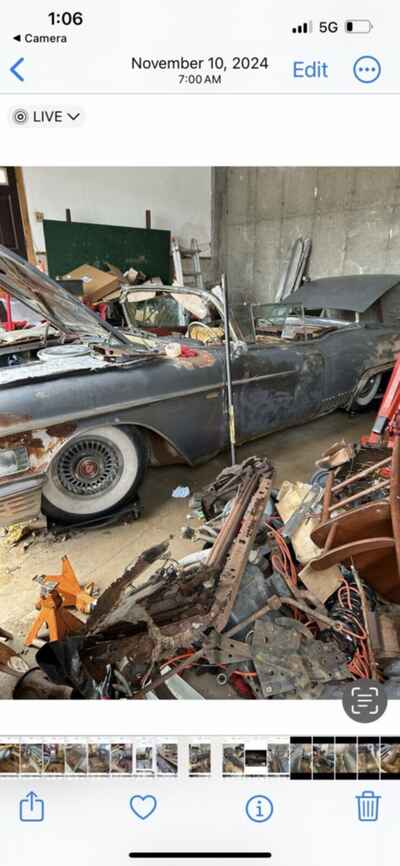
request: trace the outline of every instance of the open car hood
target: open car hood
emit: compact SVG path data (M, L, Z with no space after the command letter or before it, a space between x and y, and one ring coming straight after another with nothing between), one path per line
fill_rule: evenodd
M50 278L28 262L5 247L0 245L0 288L32 309L38 316L51 324L64 334L86 338L99 339L103 342L106 340L131 345L133 343L107 323L100 320L96 314L89 309L55 281Z

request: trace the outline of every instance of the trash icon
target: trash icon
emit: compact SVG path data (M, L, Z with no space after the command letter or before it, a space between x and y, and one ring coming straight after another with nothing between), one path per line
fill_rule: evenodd
M379 803L381 796L376 794L372 791L363 791L361 795L355 796L358 803L358 819L362 822L375 822L378 820L379 812Z

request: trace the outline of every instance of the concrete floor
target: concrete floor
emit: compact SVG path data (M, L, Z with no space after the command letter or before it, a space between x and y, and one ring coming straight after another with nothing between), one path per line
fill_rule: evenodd
M141 491L144 513L140 521L97 531L83 532L70 539L53 541L46 540L33 544L25 552L21 543L12 549L4 539L0 543L0 625L19 639L23 639L37 614L35 603L39 595L37 583L32 582L35 575L60 573L61 556L68 554L81 585L93 581L101 591L120 575L128 563L135 559L144 549L174 535L171 547L174 558L179 558L198 548L180 536L181 526L187 522L188 500L171 499L172 490L179 484L187 484L193 492L210 483L227 464L228 454L222 454L207 464L196 468L178 466L150 469ZM308 424L268 436L240 448L238 452L238 462L254 454L269 456L274 461L277 485L284 480L308 480L314 469L315 461L328 446L343 438L350 442L358 441L361 434L370 431L376 412L349 417L346 413L339 411ZM9 697L13 682L11 677L0 674L0 697ZM27 661L34 662L34 652L29 651Z

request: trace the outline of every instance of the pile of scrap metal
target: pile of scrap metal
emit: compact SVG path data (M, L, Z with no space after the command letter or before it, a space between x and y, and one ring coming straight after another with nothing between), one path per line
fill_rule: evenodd
M38 664L54 684L71 687L76 696L89 698L112 697L139 698L155 692L189 668L205 666L232 685L242 697L267 697L298 693L308 695L314 684L349 677L345 655L334 640L327 641L327 632L342 633L342 624L330 619L323 607L310 593L295 586L295 566L284 538L269 521L275 509L271 499L273 470L269 461L252 458L240 466L223 472L204 498L205 513L211 515L214 528L219 522L219 531L212 547L181 563L171 560L167 542L145 552L100 597L82 632L45 644L37 655ZM137 585L138 579L149 566L164 557L164 564L144 583ZM288 576L280 564L268 577L271 564L278 559L292 563ZM319 639L314 639L317 628Z
M251 661L251 648L244 642L231 640L232 635L245 627L246 622L224 632L236 603L244 574L271 494L273 469L269 461L253 458L238 470L232 493L231 506L213 549L189 564L172 561L167 542L145 551L99 598L94 611L90 614L83 633L47 643L37 654L37 661L53 682L72 686L76 694L83 697L141 697L160 686L173 675L201 660L224 670L227 660ZM150 565L163 557L166 562L143 584L137 587L137 580ZM176 660L182 661L177 668L172 667ZM162 672L166 665L171 666L167 672Z
M88 698L203 697L196 674L207 672L219 686L243 698L281 698L340 697L345 683L357 677L386 680L389 696L399 696L400 620L400 440L398 436L392 453L340 443L324 455L310 484L284 482L279 491L273 488L273 467L269 460L253 457L224 471L197 499L203 519L199 529L186 531L202 548L179 562L171 558L168 541L146 551L100 596L81 633L45 644L37 655L37 663L53 683L72 688L72 696ZM159 568L145 580L144 572L156 562Z
M267 544L253 551L252 564L263 571L266 589L279 595L286 617L286 622L275 612L269 613L265 621L256 623L252 640L252 657L263 697L277 695L280 691L290 697L289 659L294 652L296 659L293 681L296 697L317 696L323 697L340 696L341 690L339 680L350 677L379 679L386 682L388 694L399 697L400 691L400 416L392 428L394 449L365 447L337 443L317 462L318 470L308 484L284 482L278 494L272 495L269 514L266 518ZM208 541L216 531L214 505L220 512L224 508L222 478L230 475L227 469L202 503L209 521L200 533ZM312 653L324 670L310 669L309 656L304 667L298 662ZM296 647L297 630L315 639ZM276 626L287 628L280 641ZM286 663L281 666L286 637ZM296 616L295 621L287 619L290 611ZM252 689L259 687L257 682L251 682Z
M360 633L359 646L353 666L355 672L396 681L400 674L400 428L398 420L393 427L394 438L393 449L354 446L344 459L337 460L337 454L328 455L328 463L334 458L325 479L323 507L318 524L311 533L312 540L322 550L312 563L313 573L321 576L326 569L340 567L341 571L350 570L354 578L355 586L339 590L339 599L347 592L347 606L354 612L355 606L360 610L362 626ZM398 697L398 689L393 682L392 687Z

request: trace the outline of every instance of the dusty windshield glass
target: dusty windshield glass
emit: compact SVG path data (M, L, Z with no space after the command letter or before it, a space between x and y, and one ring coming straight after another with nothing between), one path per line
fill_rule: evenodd
M196 293L182 292L151 291L147 292L138 290L137 292L129 292L124 302L126 313L131 325L138 328L152 330L165 329L185 332L191 322L198 321L204 324L214 324L219 316L218 312L213 303L209 303Z
M280 335L282 338L291 337L294 331L304 329L304 310L301 304L292 304L271 303L267 304L252 304L252 313L256 335L268 333Z
M126 307L130 323L137 328L158 328L169 327L184 328L189 324L190 318L189 312L185 310L182 304L176 302L172 296L158 294L157 296L151 297L141 300L133 300L129 299L126 303Z
M252 313L252 304L243 303L237 304L230 304L231 321L234 320L236 326L240 327L240 332L237 336L250 344L255 342L256 337Z

